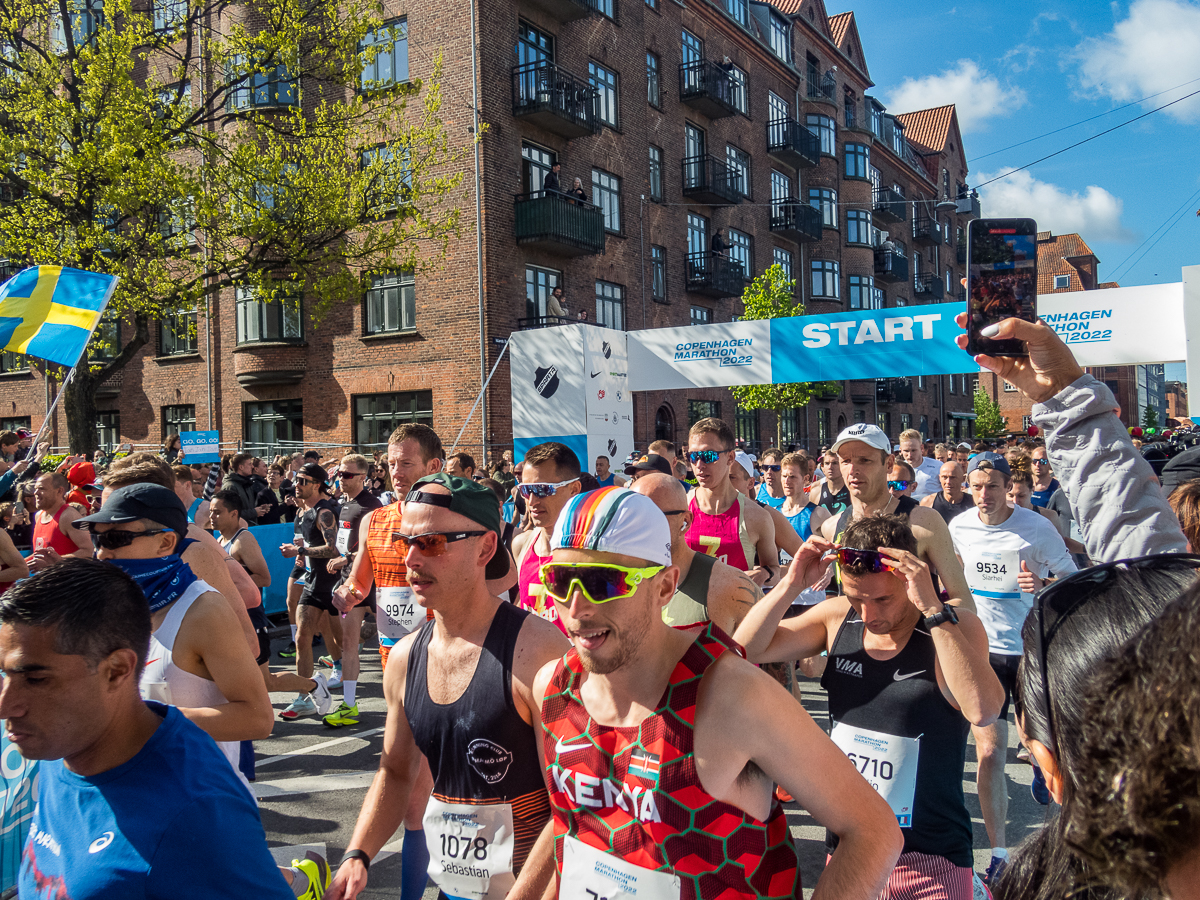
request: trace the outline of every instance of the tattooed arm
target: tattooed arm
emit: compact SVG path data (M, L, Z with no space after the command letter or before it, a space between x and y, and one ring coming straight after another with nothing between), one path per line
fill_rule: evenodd
M317 523L325 542L323 546L309 546L305 548L306 555L315 559L332 559L342 556L336 547L337 525L337 519L332 512L327 509L321 509L318 514Z

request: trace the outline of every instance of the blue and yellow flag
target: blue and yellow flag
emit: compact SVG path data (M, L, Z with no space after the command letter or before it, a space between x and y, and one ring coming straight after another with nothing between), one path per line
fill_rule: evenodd
M0 286L0 349L33 356L70 367L77 363L94 331L118 281L118 277L54 265L44 265L24 269Z

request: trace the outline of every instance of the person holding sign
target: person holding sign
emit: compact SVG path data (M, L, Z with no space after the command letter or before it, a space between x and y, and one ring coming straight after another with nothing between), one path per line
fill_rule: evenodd
M1007 862L1006 823L1008 800L1005 766L1008 746L1007 718L1010 700L1016 689L1018 663L1023 652L1021 629L1033 603L1033 594L1042 587L1050 571L1060 577L1078 571L1061 536L1053 524L1033 510L1007 504L1011 484L1011 469L1005 457L989 452L976 454L968 464L967 477L976 507L955 517L949 526L957 555L961 559L980 617L987 632L990 664L1004 688L1004 701L995 724L972 727L979 766L977 780L982 816L993 850L984 881L990 885Z
M393 544L406 563L406 577L420 605L434 616L394 646L384 677L387 717L380 767L326 900L354 900L366 886L370 860L391 837L409 807L425 766L431 767L435 785L423 815L430 875L446 897L476 900L541 897L551 874L550 807L538 752L532 683L540 667L560 657L568 644L553 624L495 596L487 583L505 577L513 565L500 539L499 505L492 490L460 477L438 472L420 479L406 496L404 515Z
M788 605L782 597L757 603L734 635L754 663L810 657L827 650L828 660L821 682L828 694L833 740L891 808L904 836L904 849L888 882L889 896L972 900L973 890L971 818L964 801L963 785L968 725L987 726L997 718L1005 693L989 664L985 628L974 612L942 602L935 593L928 564L917 555L917 540L903 516L879 515L855 520L844 530L839 547L816 536L805 544L793 565L823 566L836 556L844 595L828 599L796 617L781 621ZM839 846L836 834L827 838L830 848Z

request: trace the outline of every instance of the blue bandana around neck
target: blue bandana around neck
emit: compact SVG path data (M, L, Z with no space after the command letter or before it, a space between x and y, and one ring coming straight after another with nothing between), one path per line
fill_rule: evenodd
M123 570L136 581L145 595L152 614L179 599L190 586L198 580L190 568L177 553L166 557L146 559L110 559L106 561Z

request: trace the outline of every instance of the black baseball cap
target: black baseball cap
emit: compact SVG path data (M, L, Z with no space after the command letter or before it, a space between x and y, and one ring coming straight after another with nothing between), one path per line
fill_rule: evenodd
M98 513L76 519L72 524L79 529L89 528L93 524L121 524L143 519L149 519L180 535L175 552L187 534L188 527L187 510L174 492L156 484L138 483L114 490Z
M415 484L405 498L405 503L420 503L442 507L468 518L497 535L497 549L485 569L485 577L490 580L501 578L508 574L510 567L509 554L503 543L501 533L500 507L497 495L490 489L474 481L442 472L421 477ZM438 484L450 491L449 495L421 492L420 485L429 483Z
M328 480L328 474L325 469L316 463L306 463L299 468L297 472L304 475L313 481L322 486L326 485Z
M664 457L658 454L651 453L641 456L639 460L624 467L624 474L631 475L637 470L658 472L670 476L674 475L671 463Z

